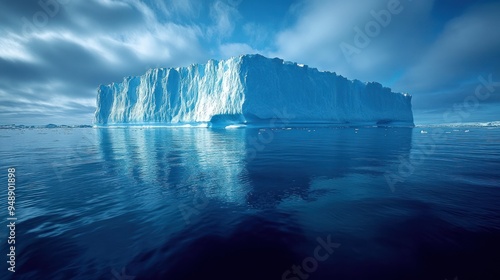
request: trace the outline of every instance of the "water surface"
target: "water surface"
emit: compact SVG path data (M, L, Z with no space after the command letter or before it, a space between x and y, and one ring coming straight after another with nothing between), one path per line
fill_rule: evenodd
M346 128L305 127L307 128L245 129L222 130L201 128L34 129L0 130L1 179L6 181L8 167L15 167L17 178L17 271L11 279L128 279L126 275L144 279L314 279L500 279L500 175L500 128L394 128L372 127ZM339 244L323 261L315 259L315 249L321 244L318 238ZM12 276L5 266L0 275ZM1 191L0 201L6 201L6 191ZM0 237L6 241L7 231L3 230ZM300 266L300 273L294 272L293 266Z

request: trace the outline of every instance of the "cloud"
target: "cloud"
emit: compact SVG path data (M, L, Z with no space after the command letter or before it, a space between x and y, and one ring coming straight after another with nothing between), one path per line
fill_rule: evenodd
M11 104L2 106L1 120L18 120L38 113L42 122L45 118L65 120L65 114L73 114L75 123L90 123L97 85L120 81L126 76L141 75L151 67L175 67L204 62L211 58L226 58L246 53L259 53L272 57L279 57L365 81L378 81L397 90L410 92L418 109L436 109L437 105L450 106L474 90L479 75L493 75L495 81L500 79L500 32L497 27L500 23L500 5L495 1L485 0L459 5L460 9L445 9L457 6L452 1L445 2L400 0L403 12L392 16L389 24L381 29L378 35L370 37L370 43L348 59L340 47L342 43L355 44L356 28L364 29L374 18L373 14L387 8L389 2L398 0L351 1L329 0L301 0L260 3L237 0L142 0L100 0L78 1L61 0L19 1L3 1L0 14L0 104ZM280 7L276 13L258 13L262 7ZM491 98L486 102L495 103L499 98ZM281 19L269 19L277 14ZM446 10L446 17L439 13ZM30 123L31 117L23 123Z
M477 76L493 73L496 78L500 80L498 65L500 65L500 31L498 27L500 23L500 3L490 3L472 8L464 14L449 21L439 36L428 49L417 64L410 68L400 83L400 87L405 84L412 85L413 90L421 92L441 90L452 87L456 87L466 84L474 85L478 83Z
M53 5L48 11L35 2L8 1L1 13L8 16L1 20L7 23L7 27L0 32L0 103L15 102L16 108L11 110L4 108L3 117L20 119L13 114L23 112L27 114L41 113L41 117L54 116L54 114L79 113L83 117L78 123L90 123L93 110L88 104L89 100L95 99L96 89L99 83L105 84L119 81L125 76L141 74L151 67L184 65L206 58L199 41L205 34L200 26L179 24L161 19L162 12L154 10L143 2L131 1L94 0L85 2L79 1L70 1L66 6L52 0ZM171 13L193 13L192 9L177 2ZM78 110L72 110L76 107L67 103L76 100L83 106ZM83 115L84 109L89 111Z
M246 54L253 54L260 53L259 51L253 48L247 44L241 43L229 43L227 44L222 44L220 47L220 53L223 58L227 58Z
M375 20L373 14L387 9L392 0L361 1L363 0L343 1L312 0L302 2L292 7L292 12L297 15L297 21L290 27L277 34L275 51L271 52L271 56L278 56L290 60L308 64L313 67L317 67L323 70L335 71L349 77L365 80L389 80L393 74L389 69L404 68L414 55L420 53L420 47L423 43L420 37L427 31L425 21L430 15L433 4L433 0L412 1L398 1L401 13L392 15L388 25L381 28L380 34L371 38L368 46L360 49L360 53L352 56L346 56L341 47L342 43L355 45L356 27L364 31L367 24ZM406 38L408 34L414 34L409 40L412 44L402 45L401 38Z
M167 2L160 0L156 0L152 2L152 7L157 9L166 18L172 21L183 21L187 19L194 19L200 16L202 9L203 5L203 1L201 0L188 1L184 0L171 0Z
M229 37L233 32L235 28L236 23L241 17L236 4L239 2L231 1L215 1L210 8L210 15L212 19L215 24L208 28L207 33L209 38L216 37L216 39L221 40Z

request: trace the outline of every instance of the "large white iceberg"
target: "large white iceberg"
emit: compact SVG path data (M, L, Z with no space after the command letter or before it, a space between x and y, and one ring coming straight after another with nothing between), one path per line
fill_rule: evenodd
M271 59L258 55L244 55L220 61L212 60L205 64L195 64L188 67L151 69L140 77L127 77L122 82L109 85L102 85L98 88L97 103L94 124L101 125L138 124L146 125L206 123L210 124L221 123L260 123L272 120L293 123L388 124L392 123L413 125L413 116L411 106L411 95L396 93L378 83L366 83L356 80L352 81L330 72L324 72L299 64L287 62L277 58Z

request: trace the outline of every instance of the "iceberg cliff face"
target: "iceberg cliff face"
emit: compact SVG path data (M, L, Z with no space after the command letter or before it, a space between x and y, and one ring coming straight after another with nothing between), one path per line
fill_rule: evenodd
M260 122L279 117L280 121L295 123L306 122L339 123L399 123L413 125L413 118L410 95L392 92L378 83L363 83L356 80L352 81L330 72L321 72L316 69L275 58L271 59L258 55L246 55L222 61L209 60L207 64L193 65L188 67L151 69L141 77L126 77L123 82L99 86L94 123L98 125L129 124L164 124L225 122L234 123L247 123ZM279 112L287 112L279 116Z

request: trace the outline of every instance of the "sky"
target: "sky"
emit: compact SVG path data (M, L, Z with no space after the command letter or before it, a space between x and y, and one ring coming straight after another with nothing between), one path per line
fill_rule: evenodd
M258 53L271 58L277 57L366 82L376 81L398 92L411 93L416 123L474 122L500 120L500 1L428 0L228 0L1 0L0 5L0 124L92 124L98 85L122 81L123 77L141 75L151 68L187 66L194 63L204 63L210 59L224 59L243 54Z

